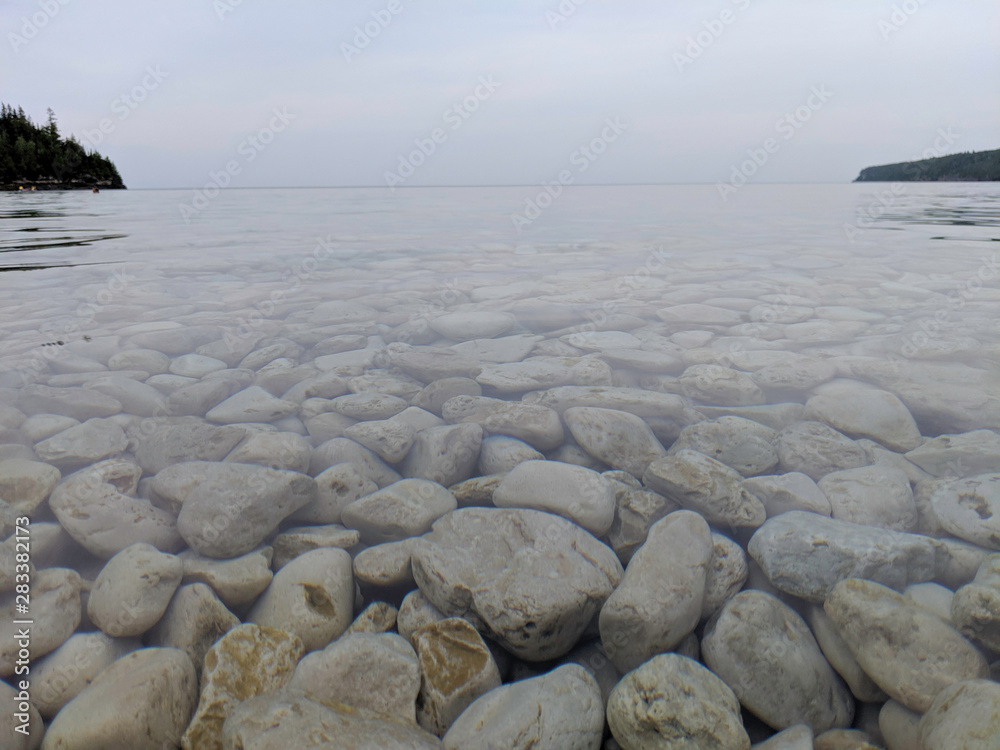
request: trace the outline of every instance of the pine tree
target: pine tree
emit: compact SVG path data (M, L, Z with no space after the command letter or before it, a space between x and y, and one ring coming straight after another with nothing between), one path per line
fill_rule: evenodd
M18 183L41 181L55 182L80 187L88 187L99 181L103 186L125 188L120 175L112 162L95 151L88 152L72 135L66 140L60 137L55 113L50 107L47 111L47 122L45 126L37 127L21 109L0 102L0 184L16 189Z

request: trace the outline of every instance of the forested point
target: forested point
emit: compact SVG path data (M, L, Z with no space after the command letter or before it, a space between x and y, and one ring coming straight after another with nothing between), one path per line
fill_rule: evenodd
M967 152L921 160L869 167L862 170L855 182L880 181L896 182L901 181L1000 181L1000 149L991 151Z
M54 112L49 108L47 125L36 126L20 107L16 108L0 103L0 188L7 190L30 189L88 189L92 188L125 189L122 178L112 161L93 150L89 151L72 135L67 139L60 137Z

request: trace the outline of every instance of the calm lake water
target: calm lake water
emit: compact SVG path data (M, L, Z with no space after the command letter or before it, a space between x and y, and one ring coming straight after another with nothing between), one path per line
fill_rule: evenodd
M136 322L196 322L206 314L214 324L236 325L252 316L271 334L288 314L310 304L373 293L401 295L396 306L410 316L468 302L470 298L500 308L511 301L527 299L608 307L642 316L676 302L736 297L735 308L750 309L747 301L785 293L796 305L845 306L878 312L884 327L858 333L898 349L906 328L941 310L949 295L965 290L968 304L950 311L932 338L947 360L943 339L965 341L952 353L968 360L972 346L961 320L975 316L979 355L991 359L996 333L979 320L997 316L997 270L992 263L1000 242L1000 187L994 184L747 185L724 201L712 185L571 187L552 199L539 188L295 189L229 190L202 202L193 191L0 193L0 364L17 367L41 345L88 336L118 335L117 329Z
M410 624L469 608L488 636L526 663L586 646L574 659L612 678L668 647L702 654L733 691L671 661L649 671L674 670L735 726L734 694L745 700L747 737L765 739L795 711L824 727L851 723L855 703L792 608L759 590L730 599L748 581L748 548L762 575L803 606L826 599L827 628L844 636L879 686L925 705L947 681L985 674L987 657L928 612L956 615L947 588L903 598L835 582L849 574L897 587L933 579L954 589L969 582L1000 541L996 434L1000 432L1000 185L996 184L747 185L723 202L714 186L572 187L553 197L538 188L233 190L196 202L193 191L0 194L0 528L31 520L33 647L64 642L66 621L81 622L80 573L90 594L82 626L163 645L188 643L162 596L182 564L154 559L138 542L185 555L186 580L208 580L242 619L295 633L308 650L322 648L346 628L355 594L410 610ZM51 724L97 736L81 715L98 700L119 700L95 681ZM10 602L1 610L0 656L13 671L15 610ZM775 719L750 703L760 691L801 701ZM312 546L362 546L423 536L427 545L369 547L367 560ZM597 687L561 672L590 717L601 707ZM33 696L64 681L76 646L57 657ZM196 697L191 676L173 685L175 723ZM133 668L181 673L172 648ZM254 645L287 659L293 648L276 630ZM210 560L244 556L239 578L209 572ZM962 632L996 635L972 604ZM224 606L185 586L220 623ZM876 704L858 705L856 726L871 727ZM416 648L437 649L451 631L443 627ZM739 642L764 644L752 663L742 659ZM882 667L883 644L911 644ZM615 472L618 483L566 463ZM415 598L417 563L430 584ZM534 698L516 715L535 716ZM755 573L749 588L771 588Z

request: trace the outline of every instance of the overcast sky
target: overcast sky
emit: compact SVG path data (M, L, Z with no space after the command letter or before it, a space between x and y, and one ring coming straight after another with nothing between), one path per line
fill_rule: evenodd
M863 166L918 158L923 154L1000 148L1000 5L994 0L556 0L283 0L0 0L0 100L22 107L39 123L52 106L63 134L74 134L114 160L130 188L198 187L213 179L236 187L358 185L541 184L570 174L575 184L725 182L745 160L757 157L756 182L849 182Z

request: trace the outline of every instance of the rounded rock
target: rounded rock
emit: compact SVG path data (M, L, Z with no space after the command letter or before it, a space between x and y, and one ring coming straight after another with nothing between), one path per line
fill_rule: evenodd
M246 604L254 600L267 588L273 577L270 567L273 551L269 546L251 552L237 558L222 560L204 557L191 550L185 550L178 555L184 566L183 584L200 582L209 585L224 604L231 608Z
M949 482L938 488L931 497L931 505L942 527L948 532L962 539L992 550L1000 550L1000 473L989 473Z
M416 433L411 450L400 466L400 471L405 477L427 479L446 486L450 486L471 477L474 473L480 450L483 433L482 427L475 422L427 428Z
M901 400L894 394L852 381L835 381L823 387L820 392L806 402L806 418L820 421L853 438L869 438L894 451L905 452L919 447L923 440L913 417Z
M277 750L317 748L350 748L354 750L442 750L440 741L415 725L368 711L339 706L328 707L292 692L279 691L254 698L235 708L223 727L221 749L226 750Z
M36 659L58 648L73 634L82 619L81 598L82 579L76 571L63 568L49 568L35 573L31 580L30 602L31 636L28 648L31 659ZM23 626L13 622L24 618L24 613L17 611L15 600L8 598L8 603L0 608L0 677L11 677L20 668L17 662L22 658L23 638L18 632Z
M604 650L620 672L628 672L658 653L671 650L696 627L701 617L707 571L713 552L711 533L705 520L691 511L677 511L656 522L650 530L647 540L632 556L621 582L603 605L598 621Z
M477 469L483 475L506 473L522 462L532 460L544 460L544 456L524 441L505 435L499 435L483 438Z
M833 518L871 526L901 531L915 531L918 523L917 510L909 480L901 470L890 466L880 465L829 472L818 481L818 488L829 501Z
M865 673L892 698L913 711L927 711L938 694L949 685L964 680L986 677L989 673L988 664L980 652L960 634L937 617L924 611L891 589L871 581L859 579L846 579L835 586L824 604L824 608L839 634L849 646Z
M162 553L147 543L138 543L129 546L111 558L101 570L91 590L87 605L87 612L92 622L111 637L137 636L147 631L160 620L183 577L183 563L177 556Z
M362 540L367 544L378 544L397 541L418 536L428 531L435 520L458 507L453 494L444 487L434 482L422 479L404 479L359 499L343 508L341 519L344 525L360 532Z
M613 551L584 530L560 517L539 511L489 508L462 508L436 521L432 530L414 543L412 563L414 578L426 598L445 615L477 617L507 650L525 660L540 661L560 657L573 647L588 624L621 579L623 571Z
M354 585L350 555L344 550L332 548L320 548L304 554L291 561L280 570L250 611L247 620L264 627L282 629L299 637L307 651L323 648L347 629L353 619Z
M241 703L263 694L279 690L287 684L304 652L302 642L294 635L286 631L246 624L232 629L216 642L206 654L198 704L180 743L183 750L223 750L222 734L224 723Z
M497 746L514 750L596 750L600 745L604 727L604 705L599 686L593 677L581 666L569 663L543 675L496 688L476 700L458 717L444 737L444 747L448 750L491 750Z
M117 639L100 632L74 634L57 649L45 657L32 667L32 701L44 718L52 719L58 711L84 689L106 668L119 658L141 646L137 639Z
M744 480L743 487L752 494L759 498L764 505L768 518L787 512L797 510L813 512L821 515L830 516L832 511L829 500L811 478L800 472L790 472L786 474L750 477Z
M200 676L207 651L225 633L241 624L240 620L226 608L210 587L202 583L195 583L179 587L169 603L162 617L149 633L149 642L153 645L177 648L188 654Z
M464 341L476 339L487 339L502 335L511 329L516 322L516 318L509 313L485 311L468 311L464 312L449 313L432 319L428 322L432 329L444 337L457 341Z
M425 730L442 737L454 722L474 700L501 685L500 672L488 646L476 630L466 620L453 617L426 625L412 634L411 638L420 666L420 691L416 718Z
M692 450L685 449L652 462L643 476L643 484L685 507L702 515L709 523L722 526L759 527L766 519L766 512L761 501L747 491L741 484L743 479L739 473L722 463L710 457Z
M180 650L168 648L144 648L125 655L106 669L59 712L46 732L42 746L43 750L162 750L165 744L171 747L178 746L196 704L198 691L197 678L189 657Z
M309 698L326 704L335 703L388 715L412 723L416 722L416 703L421 684L421 676L416 653L405 639L395 634L354 633L345 635L322 650L308 654L298 664L288 686L289 690L301 691Z
M797 471L804 473L815 481L833 471L863 467L871 463L866 451L852 440L834 429L820 422L812 421L800 421L792 424L780 431L775 443L782 473Z
M21 459L0 460L0 495L6 503L14 507L19 515L32 516L40 504L47 499L62 476L60 470L46 463Z
M251 464L224 463L214 468L205 479L197 484L186 497L177 518L177 529L189 546L203 555L218 558L233 558L247 553L263 541L287 516L316 499L318 490L315 480L297 472L272 469Z
M659 654L626 675L612 691L607 710L607 720L612 733L621 746L630 750L657 750L664 748L683 750L750 750L750 740L743 726L739 702L731 689L719 678L696 661L676 654Z
M594 457L614 468L629 472L637 477L641 477L651 462L665 455L666 451L654 435L648 424L639 417L624 411L589 407L573 407L564 411L563 418L577 443Z
M991 680L978 679L958 682L942 689L919 722L920 737L924 750L952 750L957 747L966 750L994 750L1000 735L1000 685Z
M332 466L317 475L315 479L317 486L317 498L304 506L291 515L288 519L307 523L320 524L339 523L344 508L355 501L378 490L378 485L371 479L359 472L349 463L339 463Z
M502 478L493 495L493 505L502 508L526 508L551 512L570 519L597 536L602 536L609 530L614 519L615 499L614 488L610 481L591 469L553 461L530 460L520 463Z
M122 428L113 421L106 419L92 419L56 434L35 445L35 453L43 460L64 471L72 471L97 462L122 452L128 445L128 440Z
M4 705L13 708L0 714L0 736L6 738L4 747L8 750L37 750L41 745L45 729L42 718L33 701L24 701L19 691L4 682L0 682L0 700ZM32 700L36 694L32 692Z
M760 475L774 468L778 462L778 456L772 444L777 435L777 431L752 420L734 416L724 416L713 420L701 422L685 427L667 453L672 455L683 449L693 450L709 456L734 469L745 477Z
M850 726L854 713L854 701L846 686L828 663L807 625L797 613L774 596L758 590L748 590L735 594L707 624L702 641L702 654L706 665L730 687L744 706L773 728L781 730L803 722L817 734L830 729Z

